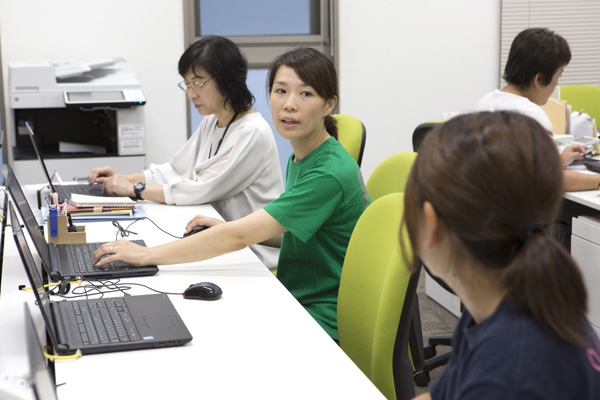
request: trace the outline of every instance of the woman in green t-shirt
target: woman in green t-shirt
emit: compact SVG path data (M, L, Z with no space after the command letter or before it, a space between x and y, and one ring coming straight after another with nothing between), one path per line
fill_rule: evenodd
M352 231L358 219L370 201L364 186L360 168L337 140L337 127L331 113L338 100L337 76L334 65L325 55L311 48L300 48L286 52L274 60L269 72L268 81L272 118L279 135L290 141L294 151L288 162L286 190L282 195L264 208L236 221L225 222L212 218L196 216L186 225L186 233L199 224L211 227L181 240L150 248L138 246L124 239L103 245L94 255L93 261L99 265L115 261L124 261L134 265L175 264L208 259L258 243L281 247L277 277L333 339L337 340L337 296L343 261Z

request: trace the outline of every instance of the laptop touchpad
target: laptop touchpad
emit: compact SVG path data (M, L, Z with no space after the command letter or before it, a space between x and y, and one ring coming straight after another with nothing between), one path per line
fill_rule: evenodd
M172 315L152 315L148 316L144 316L144 320L149 328L156 328L176 326L175 322Z

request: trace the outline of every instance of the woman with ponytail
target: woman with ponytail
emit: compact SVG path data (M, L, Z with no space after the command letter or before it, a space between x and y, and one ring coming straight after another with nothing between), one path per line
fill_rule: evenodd
M451 359L442 377L419 399L600 399L600 342L585 318L587 296L580 272L572 258L551 236L550 232L562 200L562 166L552 141L538 122L524 115L508 112L485 112L459 116L438 127L426 137L409 179L405 199L405 225L417 257L428 267L431 273L445 281L460 298L465 309L454 333Z

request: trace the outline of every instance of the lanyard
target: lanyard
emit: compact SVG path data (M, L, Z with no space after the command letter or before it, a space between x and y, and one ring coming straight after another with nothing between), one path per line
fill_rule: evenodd
M223 134L217 146L216 150L214 154L216 156L220 148L224 138L230 126L234 121L238 115L238 113L235 113L233 117L227 125ZM209 151L209 158L211 157L212 149L212 143L211 143Z

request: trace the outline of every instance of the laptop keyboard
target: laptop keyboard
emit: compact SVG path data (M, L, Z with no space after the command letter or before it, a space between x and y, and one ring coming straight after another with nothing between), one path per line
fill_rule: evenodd
M72 244L66 247L67 249L67 253L71 259L72 264L76 273L89 273L111 271L126 269L128 265L122 262L112 262L99 267L91 262L94 253L101 245L101 243L82 243L80 244Z
M600 160L584 158L583 163L588 170L595 172L600 173Z
M73 306L77 323L84 345L94 345L127 342L132 342L141 340L140 335L135 325L123 298L109 298L91 301L81 302L70 302Z
M83 184L74 184L70 185L54 185L58 193L60 199L70 199L72 193L85 195L96 196L103 196L102 191L102 185L100 184L87 185Z

